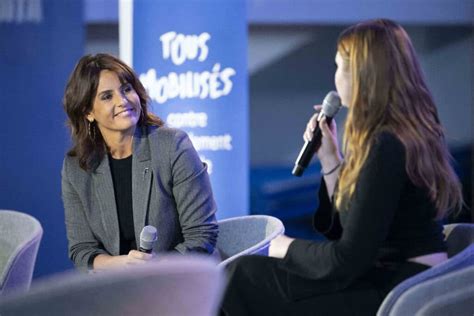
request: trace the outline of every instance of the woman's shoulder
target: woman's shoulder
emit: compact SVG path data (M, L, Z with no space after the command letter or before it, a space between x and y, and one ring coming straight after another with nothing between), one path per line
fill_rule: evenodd
M384 130L382 131L381 131L375 135L373 145L374 149L388 151L400 152L404 152L405 148L402 142L398 136L393 132L385 130Z
M398 136L394 133L390 131L382 131L373 136L373 140L367 159L367 165L373 164L377 161L383 161L388 164L392 163L397 164L404 165L406 157L406 153L404 145Z
M67 153L64 158L63 163L63 169L67 169L68 170L72 169L79 168L79 160L77 156L69 153Z
M148 126L147 131L148 137L151 141L161 143L174 143L179 140L183 138L188 137L186 132L176 128L165 126Z
M62 174L63 178L65 176L71 180L74 181L78 180L82 178L86 178L90 176L90 172L88 172L81 168L79 164L79 159L77 156L66 154L64 159L63 162L62 170Z
M401 142L399 138L394 132L387 130L381 130L376 134L374 138L376 143L377 142L396 143L400 143L401 145Z
M364 163L364 179L365 183L375 181L372 179L382 180L385 176L390 177L397 175L403 178L406 173L405 169L406 159L405 147L397 135L391 132L383 131L374 135L374 140L369 150L368 156ZM386 175L381 178L380 175Z

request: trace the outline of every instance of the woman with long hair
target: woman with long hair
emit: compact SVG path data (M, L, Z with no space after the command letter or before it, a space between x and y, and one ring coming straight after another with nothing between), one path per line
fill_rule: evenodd
M147 224L157 227L157 241L154 246L154 252L174 251L180 253L195 252L212 253L217 239L216 207L213 197L206 166L200 159L187 135L179 130L165 127L162 120L148 111L148 99L145 89L132 69L122 61L109 54L85 55L79 60L68 81L63 101L74 145L65 158L62 171L62 194L69 247L69 256L78 269L102 269L146 262L154 255L137 251L140 232Z
M440 220L448 210L458 209L463 204L460 184L449 162L450 157L433 99L427 87L410 39L402 27L390 20L378 19L357 24L342 31L337 44L335 84L343 104L349 108L345 125L342 156L339 151L335 122L328 125L324 117L319 123L323 133L322 144L317 152L322 168L323 179L319 192L319 207L314 216L314 227L329 239L322 241L310 241L281 236L272 241L269 252L270 257L246 256L236 261L229 267L230 279L223 305L223 313L230 315L351 315L373 315L389 291L403 280L448 259ZM308 123L304 136L305 140L309 140L317 123L315 114Z

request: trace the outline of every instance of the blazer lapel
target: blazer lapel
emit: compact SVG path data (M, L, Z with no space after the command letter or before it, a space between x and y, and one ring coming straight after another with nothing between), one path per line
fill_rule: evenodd
M94 190L96 194L96 198L99 202L101 209L100 215L108 237L105 242L106 243L111 246L112 251L111 255L118 255L120 251L120 240L118 218L111 172L110 170L108 157L106 154L105 156L96 170L92 173L92 177L94 185Z
M153 173L151 163L151 157L150 148L148 140L148 136L144 127L143 129L138 127L134 137L134 144L132 166L132 186L134 227L137 244L139 247L140 234L147 221L149 203Z

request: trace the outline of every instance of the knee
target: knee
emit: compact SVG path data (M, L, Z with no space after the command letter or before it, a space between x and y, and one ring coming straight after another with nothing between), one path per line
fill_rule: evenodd
M273 259L268 257L255 255L251 255L249 256L243 256L238 258L232 262L227 266L229 282L235 284L243 284L247 285L252 284L257 286L262 280L271 279L275 269Z
M237 258L228 264L226 268L228 275L230 279L239 279L248 277L252 275L253 273L254 264L254 260L252 256L242 256Z

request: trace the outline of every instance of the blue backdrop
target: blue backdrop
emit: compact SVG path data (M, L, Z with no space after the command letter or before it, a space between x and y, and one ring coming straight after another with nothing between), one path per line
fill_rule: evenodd
M152 110L170 125L187 131L202 160L208 164L212 184L218 208L218 219L247 214L249 209L248 166L248 112L247 89L247 31L245 5L245 0L215 1L210 0L194 1L166 1L135 0L133 10L133 66L152 99Z
M43 275L73 267L67 257L67 245L61 194L60 172L65 151L68 146L69 134L65 127L65 116L62 109L61 99L68 76L79 57L83 54L84 40L84 29L82 15L82 1L42 0L44 1L2 1L0 20L0 104L2 116L0 127L0 209L12 209L28 213L36 217L42 224L44 231L43 239L40 246L35 275Z

